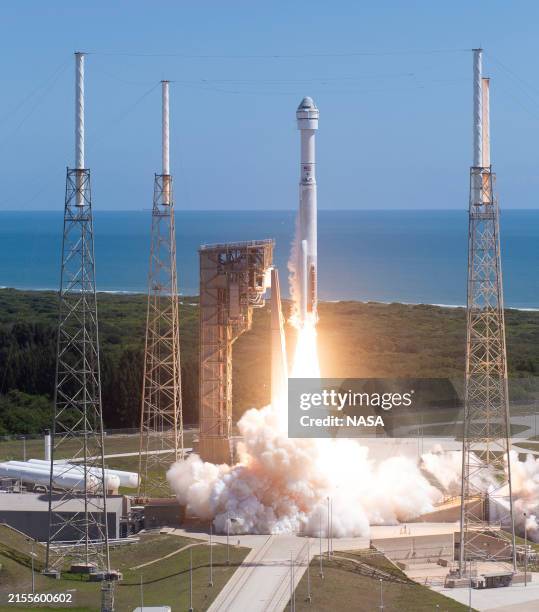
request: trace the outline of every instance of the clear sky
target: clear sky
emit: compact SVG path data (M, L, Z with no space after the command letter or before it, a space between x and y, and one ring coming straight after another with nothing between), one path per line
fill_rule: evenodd
M537 208L538 167L539 85L537 78L539 3L532 1L481 0L364 2L352 1L269 2L148 0L74 2L17 0L2 3L0 30L2 89L0 97L0 210L62 209L66 165L73 165L74 50L90 51L86 63L87 115L87 165L91 168L95 209L142 209L151 207L154 172L160 172L160 78L174 81L171 91L172 169L175 176L175 206L184 209L292 209L297 202L299 136L295 124L295 110L302 96L311 95L319 107L318 160L319 207L328 209L419 208L466 208L468 193L468 170L471 159L471 47L485 47L485 74L491 76L492 158L503 208Z

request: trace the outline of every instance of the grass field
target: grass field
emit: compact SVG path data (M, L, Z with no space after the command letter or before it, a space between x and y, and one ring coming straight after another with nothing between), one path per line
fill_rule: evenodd
M189 567L191 550L193 569L193 606L195 610L206 610L248 552L246 548L230 547L231 566L226 565L226 546L217 544L213 548L213 587L209 588L209 546L192 539L162 534L141 534L139 542L115 548L111 551L111 566L122 571L123 579L116 587L116 610L123 612L129 612L141 603L141 579L144 605L170 605L174 612L186 611L189 607ZM2 534L0 548L0 612L16 609L57 609L42 606L7 604L8 592L31 593L31 576L30 545L23 536ZM36 559L36 593L73 593L73 605L57 608L91 612L100 610L100 584L89 582L79 576L64 573L61 580L53 580L38 573L43 566L43 549L36 549L39 553ZM195 545L184 550L179 550L191 544ZM143 569L137 567L149 562Z
M319 576L319 558L314 558L310 564L311 604L307 600L307 573L303 576L296 590L295 600L297 612L305 611L338 610L380 610L382 593L384 609L388 611L439 612L465 612L469 608L412 581L385 558L378 555L368 557L357 555L353 552L343 552L338 555L359 561L362 565L341 559L323 560L323 580ZM380 584L380 575L385 576Z
M42 459L44 455L44 445L43 438L25 440L24 444L22 439L18 439L5 441L0 441L0 461L15 460L23 460L26 448L26 459L33 458ZM139 452L139 434L113 434L105 436L105 455ZM60 445L55 459L60 459L69 457L80 448L80 444L67 440ZM194 433L193 429L184 431L184 443L185 447L192 447Z

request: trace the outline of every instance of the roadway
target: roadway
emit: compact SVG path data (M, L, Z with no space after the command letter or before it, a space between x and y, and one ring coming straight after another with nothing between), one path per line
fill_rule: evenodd
M303 537L290 534L258 535L231 536L231 543L236 544L239 539L240 545L252 549L209 608L207 612L242 612L247 609L251 612L282 612L286 607L290 599L291 587L291 560L294 559L294 590L299 583L307 568L307 556L318 555L320 548L320 539ZM339 538L333 540L333 550L337 551L369 548L369 538ZM208 534L175 528L174 533L185 537L198 538L208 541ZM226 545L226 536L213 534L213 541ZM322 551L327 554L328 544L327 539L321 538Z

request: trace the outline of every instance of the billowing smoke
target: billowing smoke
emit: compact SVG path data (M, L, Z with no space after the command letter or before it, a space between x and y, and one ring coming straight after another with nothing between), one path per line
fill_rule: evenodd
M370 525L406 522L434 509L434 505L446 496L460 495L461 452L444 452L438 445L421 457L421 471L415 461L405 457L392 457L377 463L370 459L367 447L353 440L289 439L286 432L286 422L281 412L270 405L260 410L252 409L246 412L238 424L243 440L238 446L239 460L235 466L217 466L203 461L196 455L191 455L187 461L177 463L169 469L168 478L181 504L186 506L187 513L213 522L216 531L224 533L228 516L230 533L279 533L300 532L315 536L327 534L327 497L331 498L333 506L333 533L335 537L368 535ZM539 461L531 455L522 463L513 451L511 457L515 524L521 533L526 519L529 539L539 541ZM421 472L430 473L439 485L434 487ZM485 480L481 486L488 490L490 484Z
M510 451L512 491L515 499L513 510L514 514L515 524L519 529L520 534L524 531L524 524L526 524L528 535L533 541L539 542L539 458L534 457L531 453L527 454L525 461L519 461L516 451Z
M206 519L213 519L216 531L224 532L228 515L230 519L231 533L269 533L300 532L316 535L327 532L327 497L332 499L333 535L337 537L369 535L369 524L394 524L411 519L431 510L443 495L422 475L414 460L402 457L392 457L376 465L369 457L368 448L353 440L289 439L281 412L270 405L260 410L252 409L246 412L237 425L244 441L238 447L239 461L235 466L217 466L204 462L195 454L186 461L177 463L169 469L168 478L180 502L186 505L187 513Z
M523 534L525 525L530 539L539 542L539 458L535 458L532 454L527 454L525 461L519 461L518 454L514 451L509 451L510 458L514 521L517 532ZM460 495L462 464L462 452L444 452L440 445L436 445L430 452L422 456L421 461L422 469L430 474L439 484L444 493L450 496ZM473 483L474 488L487 492L497 487L493 477L489 478L485 470L479 470ZM508 497L508 490L499 490L499 495ZM472 454L471 461L479 463L480 459Z
M197 454L172 466L167 473L168 480L180 503L186 506L186 513L204 520L212 520L217 532L225 532L228 524L231 533L304 533L315 536L327 534L327 498L332 500L332 533L335 537L368 535L370 525L408 522L421 515L434 510L435 504L447 496L460 495L461 453L446 453L438 446L422 457L421 468L414 459L398 456L376 462L369 456L369 449L355 440L291 439L287 437L287 410L284 404L247 411L237 424L243 441L238 446L238 464L231 466L203 462ZM296 304L292 314L292 321L299 333L291 375L299 377L318 377L319 370L316 342L316 321L312 317L298 325L298 298L296 267L298 240L293 244L289 267L292 298ZM512 454L511 461L515 497L515 518L517 525L526 518L531 534L538 534L536 517L539 513L539 462L530 456L524 463ZM487 478L476 485L487 491L492 484Z

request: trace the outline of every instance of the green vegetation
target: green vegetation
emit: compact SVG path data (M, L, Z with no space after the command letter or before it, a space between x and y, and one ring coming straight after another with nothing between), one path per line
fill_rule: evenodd
M465 313L463 308L443 308L435 306L349 302L320 304L319 341L322 371L326 377L426 378L447 377L462 380L464 368ZM54 380L57 297L54 292L21 291L5 289L0 292L0 435L38 432L49 426L51 401ZM102 388L104 419L107 428L138 428L141 387L146 300L144 295L98 294L102 364ZM255 310L253 329L234 344L234 415L236 419L249 407L267 404L270 394L269 309ZM509 369L512 377L530 377L539 373L539 313L508 310L506 314ZM198 298L183 298L180 310L184 423L196 425L198 407ZM293 351L294 331L287 326L288 350Z
M213 588L208 587L209 569L209 546L192 539L162 534L144 534L139 542L114 548L111 552L111 566L122 571L123 579L116 587L116 610L129 611L140 605L140 583L142 575L144 604L149 605L169 604L174 612L183 611L189 609L189 557L192 550L193 574L193 607L197 610L206 610L247 554L247 549L233 546L230 551L231 565L226 565L226 546L215 545L213 551ZM0 550L0 612L16 609L57 609L24 605L7 604L7 592L31 593L31 576L30 545L24 537L2 532ZM89 582L83 577L65 573L59 581L36 574L36 593L64 593L68 591L73 593L73 605L78 607L64 606L72 610L95 612L99 611L100 583ZM37 570L41 569L43 551L39 553L35 566ZM184 550L179 550L190 544L194 545ZM144 568L137 567L149 563Z
M319 576L319 558L313 558L310 567L312 604L307 602L307 577L305 573L296 589L295 599L297 611L328 610L346 610L355 606L362 610L378 610L381 604L380 587L380 578L382 578L383 604L385 610L412 610L416 612L429 612L438 608L442 612L450 612L465 611L469 608L409 579L386 558L374 553L370 556L357 555L353 552L340 552L329 562L325 557L323 569L324 577L322 581Z

